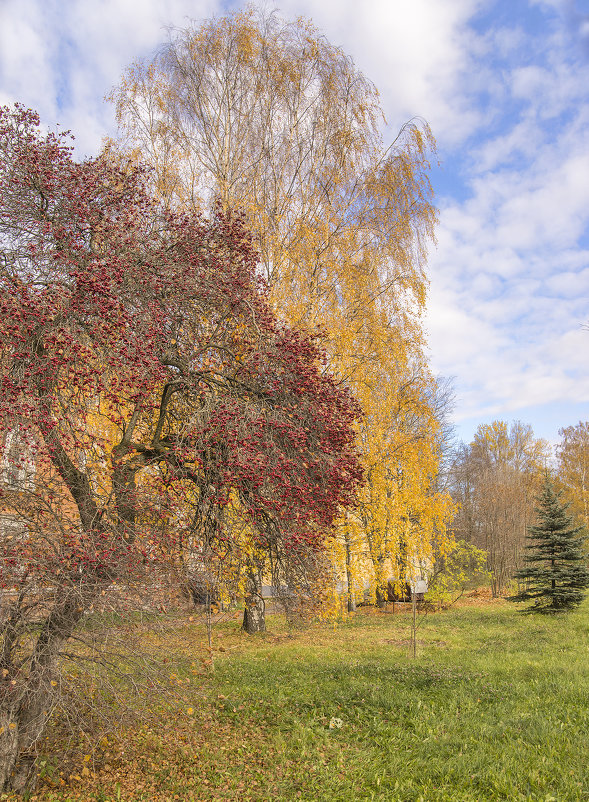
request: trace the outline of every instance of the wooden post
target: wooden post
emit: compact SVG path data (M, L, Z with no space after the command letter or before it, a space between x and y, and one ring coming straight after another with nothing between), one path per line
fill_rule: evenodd
M416 656L416 612L417 608L416 601L416 593L414 589L411 590L412 604L412 655L414 659Z
M211 670L214 670L214 660L212 646L212 622L211 599L211 592L210 583L207 583L206 612L206 622L208 646L208 650Z

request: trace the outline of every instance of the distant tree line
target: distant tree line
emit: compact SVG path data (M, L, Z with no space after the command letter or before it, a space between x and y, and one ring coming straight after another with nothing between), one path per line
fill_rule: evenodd
M487 425L479 425L471 444L461 443L452 450L452 458L446 460L448 466L446 480L458 509L451 527L455 540L473 544L487 553L487 564L494 596L501 594L509 582L519 576L524 566L529 528L536 524L538 497L542 490L547 470L552 475L556 490L562 490L563 497L570 505L570 511L580 525L586 528L589 521L588 509L589 495L587 483L589 479L589 422L583 422L560 430L561 439L554 456L548 442L535 436L531 426L515 421L510 424L499 420Z

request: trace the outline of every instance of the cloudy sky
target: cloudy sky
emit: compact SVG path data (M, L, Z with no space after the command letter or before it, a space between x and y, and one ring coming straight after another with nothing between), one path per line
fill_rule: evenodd
M427 322L434 371L454 378L457 400L455 415L459 436L468 441L479 423L517 419L532 424L537 435L557 442L559 428L589 419L589 302L589 3L583 0L292 0L277 0L276 5L286 17L309 16L332 43L342 46L379 89L389 126L386 136L392 140L403 122L418 114L430 123L438 142L438 162L431 175L440 212L437 246L430 256L431 289ZM0 0L0 105L18 101L37 110L45 124L73 129L79 156L96 154L104 136L115 132L113 109L102 100L131 61L150 55L166 37L166 26L181 26L237 5L217 0Z

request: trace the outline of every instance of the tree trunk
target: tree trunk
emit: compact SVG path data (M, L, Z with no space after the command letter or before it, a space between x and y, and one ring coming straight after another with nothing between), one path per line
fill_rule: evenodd
M416 656L416 648L417 622L416 614L417 608L416 599L417 595L414 590L411 591L412 613L411 642L411 655L414 659Z
M55 702L59 683L59 656L64 644L68 641L84 612L100 590L97 583L90 585L62 586L53 609L43 623L30 663L26 684L15 685L15 694L10 694L10 684L0 706L0 790L22 793L33 789L36 782L34 748L43 732ZM11 682L8 675L2 684Z
M383 589L380 585L377 585L376 590L376 608L385 608L388 600L387 597L387 589Z
M351 576L351 546L349 534L347 526L344 531L346 554L346 571L347 593L347 613L356 611L356 606L353 583Z
M265 605L262 595L262 586L260 572L249 566L246 581L245 606L242 628L249 634L253 634L265 631Z

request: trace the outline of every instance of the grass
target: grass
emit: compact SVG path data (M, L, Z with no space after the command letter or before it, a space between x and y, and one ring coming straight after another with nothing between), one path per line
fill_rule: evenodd
M417 659L408 655L409 616L360 612L336 626L316 625L304 632L289 632L279 617L269 619L269 633L252 638L240 633L238 621L224 623L215 630L215 670L203 673L198 659L206 654L203 628L187 621L169 648L170 681L182 695L165 704L146 726L130 732L124 742L104 742L80 771L66 782L55 768L34 798L45 801L86 800L90 802L180 800L281 800L430 802L589 800L588 742L589 722L589 602L567 616L547 617L522 616L507 602L462 606L421 618Z

